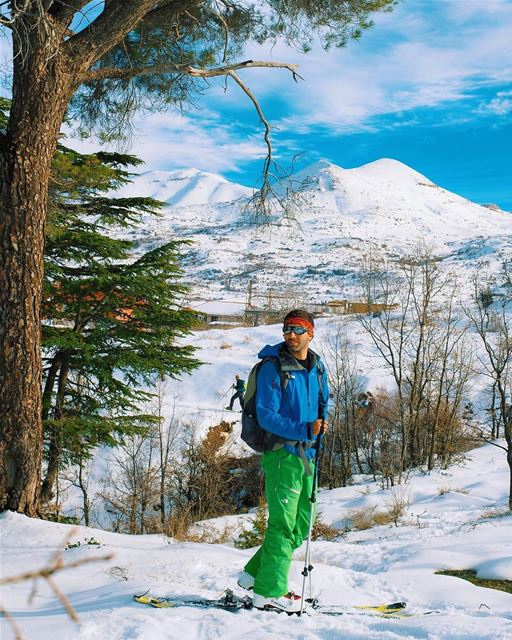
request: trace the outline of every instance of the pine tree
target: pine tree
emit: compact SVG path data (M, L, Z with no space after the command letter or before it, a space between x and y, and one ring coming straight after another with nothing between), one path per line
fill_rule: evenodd
M188 333L194 320L193 315L179 306L185 290L180 281L179 257L183 242L171 242L133 259L134 241L115 238L114 229L135 227L143 215L156 215L163 204L150 198L114 198L110 193L131 180L127 167L140 164L139 159L128 155L100 153L85 155L60 146L54 158L49 198L50 204L46 238L42 334L43 356L43 420L47 469L42 488L42 499L47 502L52 496L52 490L60 465L71 462L81 462L99 444L114 445L122 436L146 428L154 418L141 413L140 404L151 395L149 390L156 376L176 376L192 370L197 364L191 346L178 346L175 339Z

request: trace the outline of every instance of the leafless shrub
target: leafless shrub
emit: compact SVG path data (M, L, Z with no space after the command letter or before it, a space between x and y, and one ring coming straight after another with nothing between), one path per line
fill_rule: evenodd
M490 509L483 512L480 517L483 519L498 519L511 516L510 509Z
M395 487L391 492L391 497L386 502L387 511L386 512L393 523L398 527L398 521L405 515L406 511L410 505L410 500L403 486Z
M233 534L236 528L236 525L232 525L224 524L220 529L209 523L201 523L200 525L195 524L192 531L189 529L186 540L191 542L213 544L225 544L233 538Z
M489 386L490 406L488 410L490 421L489 427L475 429L475 434L480 441L489 442L504 450L509 468L509 492L508 507L512 513L512 312L512 284L510 259L504 262L498 278L493 278L484 272L481 263L473 278L473 292L471 304L464 310L483 347L483 354L478 360ZM502 433L505 439L506 446L494 442Z
M395 431L389 444L398 448L398 468L393 472L400 483L406 470L425 463L430 471L436 464L447 465L463 442L463 425L461 419L467 387L471 371L471 356L463 339L468 328L458 314L455 299L457 284L453 275L443 269L439 261L428 247L418 246L412 255L391 266L378 256L371 255L366 258L361 269L361 282L368 308L377 301L382 309L378 314L364 312L357 316L358 321L370 337L380 360L392 375L395 387L387 402L388 406L385 411L388 424Z
M322 520L321 516L317 516L312 530L312 539L316 541L317 540L321 540L332 541L337 539L346 535L346 529L341 529L332 525L329 525Z
M351 523L351 528L358 530L364 530L369 529L373 527L375 523L375 519L374 518L377 507L375 506L371 506L360 509L349 511L347 515Z
M127 567L113 566L105 572L112 578L118 580L129 581L129 572Z
M445 486L447 487L438 487L437 492L439 496L448 495L446 494L453 493L459 493L464 495L468 495L469 494L469 490L462 488L453 488L449 486Z
M321 461L320 477L323 485L331 488L348 485L354 469L362 473L363 469L360 456L359 435L364 429L366 417L357 407L356 400L364 388L357 370L357 363L354 355L355 351L342 326L338 325L335 332L329 333L329 337L322 346L329 379L330 401L329 429L325 435L324 450Z
M350 511L348 514L352 527L357 530L365 530L377 526L392 524L398 526L399 521L405 513L410 503L403 490L394 490L390 498L386 503L386 509L380 509L376 506L370 506L357 510Z

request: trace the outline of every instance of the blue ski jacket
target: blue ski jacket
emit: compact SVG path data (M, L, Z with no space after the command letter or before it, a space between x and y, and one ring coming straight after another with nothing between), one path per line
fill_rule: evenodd
M285 341L275 345L267 345L258 353L258 358L275 357L280 358L281 370L287 373L288 380L284 391L282 388L280 375L274 362L270 361L265 362L258 371L257 378L255 405L258 423L265 430L290 440L302 442L308 459L312 459L315 455L312 423L320 417L327 418L329 393L326 371L320 357L311 350L308 351L312 359L311 370L306 369L287 351ZM290 452L298 456L297 448L290 445L285 445ZM318 368L321 372L321 388L319 388Z

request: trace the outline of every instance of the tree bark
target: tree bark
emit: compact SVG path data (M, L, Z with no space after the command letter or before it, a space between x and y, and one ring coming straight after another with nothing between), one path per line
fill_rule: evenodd
M60 35L33 24L33 45L29 51L17 51L15 46L12 107L7 131L0 135L0 282L0 390L1 437L0 442L0 510L10 509L33 516L37 514L40 494L40 473L42 453L42 417L41 394L42 372L40 348L40 313L42 293L44 240L48 185L52 160L65 110L73 92L71 79L66 70L66 62L58 51Z

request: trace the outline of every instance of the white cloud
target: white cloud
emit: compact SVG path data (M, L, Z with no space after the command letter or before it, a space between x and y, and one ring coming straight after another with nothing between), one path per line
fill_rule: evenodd
M483 113L490 112L494 114L499 116L503 116L508 114L512 112L512 99L500 97L496 97L486 104L482 104L478 110L479 113Z
M264 156L265 150L262 135L257 133L247 133L249 127L245 127L245 133L234 135L228 123L222 123L219 118L207 112L202 112L202 119L198 121L175 112L168 112L164 114L155 114L135 122L134 137L130 145L130 151L146 161L145 169L166 169L186 167L193 167L206 171L222 173L228 171L237 172L240 164ZM71 139L69 145L80 151L89 152L97 150L100 146L95 138L85 140Z
M304 81L294 82L288 70L280 69L253 69L239 72L258 99L271 123L282 130L281 144L287 133L305 133L320 125L336 131L374 130L376 115L408 115L399 122L410 122L412 109L456 105L449 118L466 120L487 115L501 116L510 112L510 91L496 91L497 86L512 82L512 48L509 43L512 30L512 2L505 0L406 0L392 14L375 15L375 28L363 34L361 42L352 42L344 49L325 52L317 45L309 55L303 55L278 41L271 51L251 43L243 58L298 63ZM265 155L261 126L249 100L231 81L225 93L223 82L213 81L210 89L200 103L208 108L193 117L185 117L173 112L153 115L139 121L136 141L132 151L146 160L148 168L167 168L189 166L216 172L233 172L247 162ZM225 114L227 109L245 122L232 122ZM484 90L492 94L486 102L477 92ZM483 103L480 107L475 106L477 99Z
M459 100L465 100L471 92L485 85L512 82L512 49L509 42L512 29L512 3L492 0L477 0L462 2L408 0L394 12L376 17L376 28L364 34L360 43L349 43L347 49L324 52L318 49L305 57L278 44L271 57L301 64L299 71L306 81L295 84L272 72L250 75L250 85L261 99L274 93L288 103L292 113L281 120L282 127L299 120L302 128L322 124L339 128L364 128L371 117L381 114L390 114L420 107L432 107ZM262 51L252 46L251 57L265 57ZM471 11L456 10L453 5L471 5Z
M480 20L487 15L490 17L496 17L500 16L509 17L512 10L510 0L470 0L460 1L447 2L447 11L454 22L458 21L463 23L469 19L475 19Z

